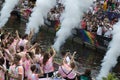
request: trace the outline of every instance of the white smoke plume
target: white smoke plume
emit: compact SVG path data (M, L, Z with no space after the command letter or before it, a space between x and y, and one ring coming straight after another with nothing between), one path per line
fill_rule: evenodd
M86 12L87 8L89 8L93 1L94 0L64 0L64 4L63 4L65 7L65 9L62 15L61 14L61 19L60 23L61 21L61 26L60 30L56 33L56 40L53 46L55 49L55 50L59 52L61 45L63 45L64 44L66 39L72 35L71 31L75 28L79 26L80 22L80 20L81 20L84 13L85 10Z
M35 33L36 33L39 31L39 27L44 24L44 18L47 17L47 14L50 10L52 8L56 5L56 0L37 0L36 3L36 5L33 9L33 11L30 18L29 17L29 22L27 23L26 32L24 33L29 34L32 29L34 29Z
M120 20L118 23L113 26L113 38L111 42L110 43L109 47L110 47L105 56L102 62L103 62L101 65L101 69L99 74L97 78L95 79L99 80L102 80L102 78L107 76L113 67L115 67L116 63L117 65L117 60L120 55L120 43L119 45L120 39Z
M13 10L16 5L18 4L19 0L5 0L5 2L2 9L1 8L0 17L0 28L2 28L7 22L10 16L10 14Z

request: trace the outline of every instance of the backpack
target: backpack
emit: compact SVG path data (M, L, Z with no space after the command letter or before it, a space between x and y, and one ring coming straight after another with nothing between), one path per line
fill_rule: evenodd
M80 76L80 80L88 80L90 79L86 76L82 76L84 75Z

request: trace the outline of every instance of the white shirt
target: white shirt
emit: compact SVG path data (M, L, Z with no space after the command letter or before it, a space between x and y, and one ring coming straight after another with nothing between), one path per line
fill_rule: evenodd
M102 35L102 27L98 26L97 33L97 35Z
M70 57L68 56L67 55L66 60L68 65L70 65Z
M110 28L106 31L108 32L105 32L104 36L110 38L112 34L112 28Z
M120 0L115 0L118 2L120 2Z

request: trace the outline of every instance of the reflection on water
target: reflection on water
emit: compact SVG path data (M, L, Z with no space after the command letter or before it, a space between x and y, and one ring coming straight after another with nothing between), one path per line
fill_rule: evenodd
M92 70L92 76L96 77L95 76L97 75L100 68L101 60L102 60L105 53L106 52L101 52L101 50L92 50L86 47L82 46L82 45L75 42L71 40L67 40L65 44L63 45L61 49L64 50L69 50L72 54L75 51L77 51L77 53L75 57L75 59L78 63L77 66L79 67L79 71L82 72L86 69L84 68L91 68ZM36 38L37 40L36 41L40 43L42 47L46 49L47 46L47 48L49 47L53 44L55 35L54 33L48 33L48 30L40 29L40 33L39 31L37 38ZM12 28L13 31L17 30L21 33L23 34L25 30L25 24L27 23L21 22L20 22L11 17L11 18L6 25L5 28ZM117 70L119 68L120 71L120 67L116 66L115 70Z
M14 19L14 16L13 18L11 17L9 21L7 23L4 28L11 29L12 29L12 31L18 30L20 33L23 32L24 32L25 24L24 23L19 21L19 20Z

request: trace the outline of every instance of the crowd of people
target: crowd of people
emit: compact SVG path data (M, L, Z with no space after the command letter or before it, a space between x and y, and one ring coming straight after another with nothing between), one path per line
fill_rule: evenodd
M22 16L26 19L28 19L29 18L31 13L32 13L32 9L34 8L35 4L35 2L28 0L20 0L18 6L16 7L18 11L19 9L21 16Z
M62 59L60 64L57 65L59 66L56 70L56 68L54 65L54 59L56 55L54 48L50 47L50 49L49 51L45 51L40 47L39 43L35 43L31 42L31 39L33 35L34 31L31 31L29 35L24 35L20 36L17 30L15 33L9 33L2 30L0 30L0 80L17 80L15 79L22 80L39 80L43 78L47 78L50 77L52 78L56 76L58 77L62 77L62 79L70 80L74 80L77 78L80 80L79 78L85 78L83 77L87 76L88 80L92 80L91 75L91 71L90 69L86 69L85 73L83 75L82 73L77 71L76 66L74 59L76 53L75 51L72 55L68 52L61 52ZM100 36L109 37L107 38L112 38L112 34L113 26L117 21L118 23L118 19L120 16L120 8L119 3L120 5L120 0L96 0L86 13L85 11L83 18L80 23L81 23L80 28L91 32ZM52 8L48 14L48 22L49 20L51 24L47 25L53 27L55 27L55 24L60 22L60 17L62 13L64 10L64 6L62 3L63 0L57 0L57 3L56 5L53 9ZM35 3L34 2L30 2L27 0L20 0L22 1L17 8L21 13L22 16L24 16L24 18L28 19L31 13Z
M83 17L80 23L81 23L80 28L81 29L87 30L87 31L91 32L96 35L96 34L101 36L101 35L105 37L111 38L112 36L113 25L117 22L118 22L118 20L120 16L120 5L119 7L120 1L118 0L95 0L93 4L89 7L88 11L85 12ZM49 11L47 19L45 22L47 25L47 26L57 28L59 27L56 25L60 24L60 17L62 13L64 10L64 5L62 3L65 1L63 0L57 0L57 2L56 6ZM32 10L35 5L35 2L33 2L29 0L25 0L20 2L20 6L18 6L18 8L20 11L22 16L27 19L29 18L31 13L32 13Z
M82 28L86 30L96 34L102 36L110 38L112 38L112 34L113 26L117 21L118 23L118 19L120 16L120 9L119 2L120 4L119 0L99 0L95 2L94 3L91 7L90 7L88 11L84 16L82 22L81 20L81 24Z
M92 34L103 36L108 38L112 38L112 34L113 26L117 21L118 23L118 20L120 16L120 5L119 7L120 1L118 0L95 0L93 4L89 7L88 11L85 12L83 17L80 23L81 23L80 28L77 29L83 29L87 31L94 33ZM48 26L56 28L56 24L59 24L60 22L60 17L62 13L64 10L64 5L62 3L65 1L63 0L57 0L57 2L56 6L52 9L51 10L48 14L48 18L47 18L50 23L50 25L48 22Z
M92 80L91 75L91 71L90 69L86 69L85 73L82 74L82 72L78 72L76 67L77 67L74 60L74 57L76 53L76 51L72 54L69 52L62 51L61 54L61 61L58 65L58 68L54 66L54 59L56 55L56 52L53 47L49 47L51 48L47 51L43 50L39 44L40 43L34 42L36 43L31 43L31 39L34 31L31 31L29 35L24 35L20 36L17 30L15 33L10 33L3 30L1 30L0 33L1 33L0 40L0 76L0 80L36 80L48 80L48 78L54 79L55 78L59 77L60 79L61 80L76 80L76 78L90 78L87 80Z

